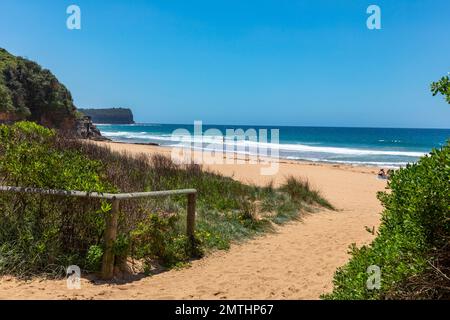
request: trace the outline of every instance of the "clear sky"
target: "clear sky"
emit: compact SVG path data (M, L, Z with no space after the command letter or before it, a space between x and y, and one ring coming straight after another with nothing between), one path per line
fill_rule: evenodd
M104 0L0 0L0 45L11 52L36 61L53 72L71 90L77 107L104 107L123 106L132 108L138 122L190 123L198 119L211 124L239 124L329 126L412 127L450 128L450 108L441 97L431 97L429 83L450 72L450 1L446 0L290 0ZM66 7L74 3L81 8L82 30L68 30L66 26ZM367 8L371 3L381 7L382 30L369 30L366 26Z

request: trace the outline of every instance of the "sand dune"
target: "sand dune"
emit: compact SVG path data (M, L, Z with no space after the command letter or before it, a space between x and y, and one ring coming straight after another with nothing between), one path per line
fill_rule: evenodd
M243 181L259 184L264 184L273 179L276 185L289 175L307 178L339 211L324 210L307 216L301 221L292 222L277 228L275 232L233 246L227 251L219 251L193 263L189 268L170 271L124 284L94 284L83 278L81 290L68 290L65 280L35 280L26 282L6 277L0 278L0 299L259 299L317 299L320 295L332 289L332 278L336 268L344 264L348 259L348 246L352 243L362 244L370 242L373 236L365 230L365 226L371 227L379 225L381 207L376 197L376 192L384 189L386 182L375 179L377 169L336 165L332 165L292 162L287 161L280 164L279 173L273 177L260 175L260 165L211 165L209 168ZM132 153L149 152L170 152L165 149L150 146L107 143L114 150L126 150Z

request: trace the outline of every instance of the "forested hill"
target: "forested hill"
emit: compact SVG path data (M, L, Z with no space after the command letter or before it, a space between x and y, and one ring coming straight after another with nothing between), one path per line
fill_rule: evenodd
M64 85L60 83L56 77L48 70L43 68L36 63L27 59L21 57L17 57L11 54L4 49L0 48L0 122L5 122L23 120L30 120L49 127L69 130L73 130L76 126L76 109L73 103L71 94Z
M126 108L109 108L107 109L79 109L80 112L86 115L91 117L91 118L94 123L109 124L135 124L134 120L133 115L131 110Z

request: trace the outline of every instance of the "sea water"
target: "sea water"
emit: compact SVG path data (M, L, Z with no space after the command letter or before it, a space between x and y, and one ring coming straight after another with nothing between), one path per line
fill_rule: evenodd
M393 128L357 128L335 127L253 126L203 125L203 132L212 128L220 130L224 136L227 129L244 129L242 130L255 129L257 133L261 129L267 129L269 133L268 142L271 147L270 129L279 129L279 142L276 146L278 149L279 157L287 159L362 165L386 167L399 167L415 162L422 156L429 153L434 148L441 148L450 138L450 129L415 129ZM115 141L133 143L155 143L163 146L172 147L179 144L179 138L175 138L172 134L176 129L186 129L194 136L194 125L166 124L151 124L111 125L102 124L98 126L103 135ZM204 149L210 147L205 138ZM247 153L251 153L256 148L249 148ZM260 145L265 142L255 142Z

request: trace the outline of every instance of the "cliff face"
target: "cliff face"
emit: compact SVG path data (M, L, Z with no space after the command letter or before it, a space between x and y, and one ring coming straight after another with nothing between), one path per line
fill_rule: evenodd
M59 82L55 76L48 70L44 69L36 63L24 58L14 56L5 50L0 48L0 122L9 122L21 120L26 120L33 121L45 126L70 131L74 129L76 125L76 109L73 103L72 96L65 86Z
M91 117L91 118L94 123L107 124L135 124L134 120L133 115L131 110L126 108L109 108L107 109L79 109L79 111L87 116Z

